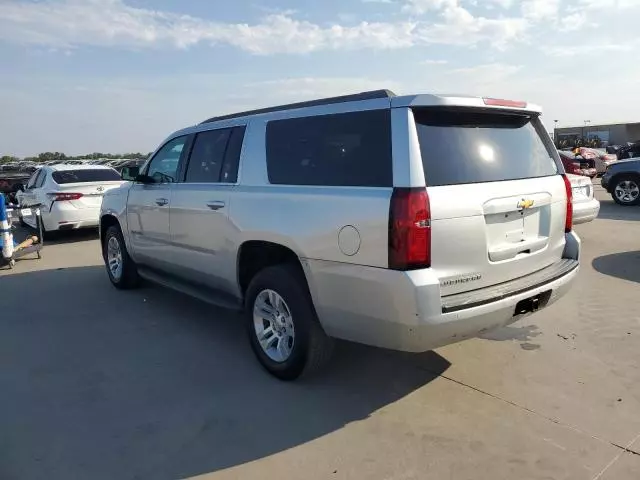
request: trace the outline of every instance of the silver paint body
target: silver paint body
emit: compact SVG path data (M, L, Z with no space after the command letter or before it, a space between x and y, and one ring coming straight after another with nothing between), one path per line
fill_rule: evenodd
M267 177L265 134L268 120L391 108L393 173L394 187L425 187L425 178L412 107L445 105L487 108L480 98L419 95L318 106L263 114L197 125L174 133L163 144L175 137L211 129L246 125L237 184L211 184L177 183L162 185L126 184L104 196L101 215L113 215L120 223L128 249L135 261L241 299L237 268L239 251L244 242L255 240L271 242L291 249L300 259L320 322L330 336L404 351L423 351L477 335L481 331L517 320L513 315L516 302L552 288L551 303L563 296L576 276L578 269L546 285L515 296L450 313L442 313L442 298L472 289L477 290L531 274L568 256L577 260L581 244L575 233L564 234L566 200L565 187L561 176L525 180L428 188L432 211L432 268L405 272L388 269L388 222L392 188L319 187L271 185ZM497 219L511 215L524 194L536 202L520 223L529 254L522 254L499 241L507 228ZM207 205L213 201L223 206L213 211ZM466 283L451 281L461 277L474 279ZM527 111L539 112L539 108L529 105ZM159 198L168 200L163 206L156 203Z

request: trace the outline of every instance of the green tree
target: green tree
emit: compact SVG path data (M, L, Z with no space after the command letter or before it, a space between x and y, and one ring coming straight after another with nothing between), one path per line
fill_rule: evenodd
M3 155L5 156L0 157L0 163L7 163L16 162L20 160L18 157L7 155Z

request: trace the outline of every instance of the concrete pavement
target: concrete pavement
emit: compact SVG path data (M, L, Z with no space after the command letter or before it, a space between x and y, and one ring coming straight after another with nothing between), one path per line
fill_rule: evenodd
M407 355L342 343L327 373L306 382L289 384L276 381L263 372L253 358L237 316L152 285L133 292L118 292L109 285L94 234L67 235L45 247L43 260L21 261L13 272L0 271L0 302L11 305L12 315L0 314L0 479L169 479L195 477L206 479L330 478L335 479L554 479L623 480L640 478L640 316L635 301L640 291L640 209L618 207L600 190L598 194L603 203L600 219L577 228L584 244L581 277L570 295L542 313L484 336L422 355Z

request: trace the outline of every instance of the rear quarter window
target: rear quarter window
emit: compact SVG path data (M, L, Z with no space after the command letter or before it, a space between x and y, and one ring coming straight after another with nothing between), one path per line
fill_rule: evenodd
M383 187L392 186L392 170L390 116L390 111L387 109L270 121L267 126L266 142L267 165L269 181L273 184L302 185Z
M58 184L79 183L98 182L117 181L121 180L121 176L115 170L109 169L82 169L80 170L72 170L56 171L52 173L52 179Z
M555 151L537 116L507 112L493 112L458 109L423 108L414 110L414 114L427 186L437 186L502 181L551 176L559 172Z

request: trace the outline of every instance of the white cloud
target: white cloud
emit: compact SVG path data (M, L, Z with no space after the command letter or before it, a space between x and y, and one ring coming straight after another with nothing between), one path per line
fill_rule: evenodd
M487 93L487 89L495 89L497 85L503 84L508 79L517 74L523 67L520 65L514 65L497 62L484 64L467 67L454 69L447 72L448 75L456 77L472 91L478 92Z
M501 7L506 9L507 8L511 7L511 4L512 6L514 0L490 0L490 2L496 4Z
M277 102L300 101L313 99L381 89L388 89L397 93L402 90L402 86L399 82L391 80L378 80L366 78L342 77L294 77L290 78L255 82L244 85L245 89L255 91L262 91L266 87L270 93L270 103Z
M458 0L407 0L403 10L408 12L418 14L422 14L434 10L439 10L445 8L454 8L459 6Z
M637 7L640 7L640 0L580 0L578 8L597 9L608 9L612 10L617 9L625 9Z
M561 25L564 30L569 31L573 31L578 30L582 28L588 24L587 15L583 12L576 12L566 16L561 19Z
M546 49L547 53L555 57L569 57L581 55L587 55L592 56L600 54L635 51L637 48L637 42L633 43L589 43L578 45L564 45L554 46Z
M221 23L191 16L133 7L120 0L43 0L38 2L4 4L0 11L0 40L68 49L82 45L115 46L130 48L186 48L198 44L227 44L255 54L290 53L307 53L320 50L343 49L395 49L430 44L474 45L482 41L490 41L500 47L519 37L527 26L523 19L475 17L459 5L457 0L413 0L416 6L442 8L441 21L434 23L423 21L363 22L347 26L339 24L320 25L306 20L297 20L288 12L267 15L257 24Z
M446 60L439 60L429 59L421 62L422 64L427 65L443 65L448 64L448 61Z
M560 6L560 0L524 0L521 7L524 17L529 18L535 21L538 21L557 17Z
M526 20L518 18L497 18L475 17L468 11L462 7L446 8L441 15L443 21L427 27L416 29L415 34L428 43L435 43L457 45L474 45L485 39L491 40L493 46L500 49L505 47L508 43L519 39L523 36L529 26Z

